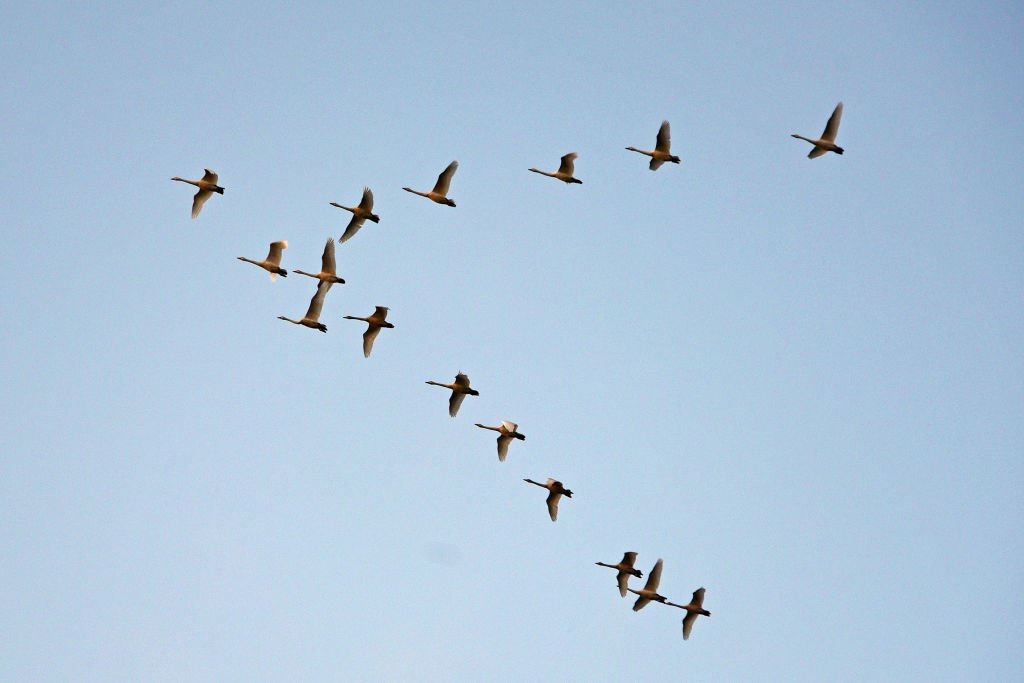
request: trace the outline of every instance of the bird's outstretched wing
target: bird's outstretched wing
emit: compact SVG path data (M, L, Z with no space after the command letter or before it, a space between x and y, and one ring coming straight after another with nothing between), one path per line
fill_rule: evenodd
M445 196L449 190L452 178L458 167L458 160L451 162L439 176L434 188L433 192L438 193Z
M671 143L670 130L670 123L666 120L662 122L656 140L656 150L662 152L670 152Z
M827 123L823 133L820 139L830 142L834 142L837 136L841 118L843 111L843 103L839 102L834 110Z
M574 160L579 156L574 151L561 157L561 164L557 172L571 176L574 174Z
M194 196L191 215L191 219L195 219L199 215L204 205L213 193L212 191L200 189Z

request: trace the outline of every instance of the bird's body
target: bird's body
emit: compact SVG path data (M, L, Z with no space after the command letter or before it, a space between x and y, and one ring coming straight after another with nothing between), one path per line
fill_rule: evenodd
M705 589L702 587L693 592L691 602L686 605L681 605L669 602L665 604L675 607L686 610L687 614L683 619L682 624L683 636L684 640L688 640L694 623L699 615L708 616L712 614L703 608L703 604Z
M344 243L357 233L367 219L375 223L379 223L379 217L372 212L374 201L373 194L369 187L364 187L362 197L359 205L354 207L347 207L335 202L330 202L331 205L351 212L353 215L343 234L339 239L339 243Z
M560 168L554 172L548 172L533 168L527 170L560 180L567 184L582 184L582 181L574 177L574 160L579 157L574 151L561 157Z
M386 321L386 317L389 310L387 307L380 306L376 306L373 314L367 317L343 316L346 319L359 320L367 323L368 327L363 336L363 347L364 357L369 358L375 340L382 328L394 328L393 324Z
M454 174L458 167L458 161L452 161L438 177L437 181L432 191L428 192L423 192L412 189L408 187L403 187L404 190L427 198L437 203L453 207L456 206L455 202L447 197L451 181Z
M449 388L452 392L449 402L449 413L451 417L455 417L466 395L478 396L480 392L471 388L468 376L461 372L456 375L454 383L450 384L441 383L434 381L426 381L427 384Z
M835 108L827 123L822 135L819 139L811 139L798 134L791 134L792 137L806 141L815 146L809 153L807 157L813 159L823 155L830 151L840 155L844 154L844 149L834 143L837 136L843 109L843 103L839 102Z
M667 603L667 598L657 593L663 566L663 560L659 558L652 569L645 585L640 591L629 588L626 590L639 596L635 602L633 607L633 611L638 611L652 601Z
M671 147L670 124L666 119L662 123L657 136L655 150L643 150L632 147L626 147L625 149L646 155L652 157L649 166L651 171L656 171L663 163L668 162L680 164L680 157L671 154Z
M322 282L333 284L337 283L344 284L346 280L337 276L336 271L335 245L333 238L328 238L322 256L322 268L320 272L315 274L296 269L293 272L318 279Z
M506 421L502 421L500 425L494 427L484 425L479 423L475 423L477 427L498 432L497 443L497 448L499 461L504 462L507 456L509 443L514 439L525 440L525 436L517 431L518 427L517 424Z
M225 188L218 186L218 174L208 169L204 169L204 175L201 179L195 180L186 179L178 177L172 177L171 180L187 183L195 186L199 188L194 197L192 209L191 218L194 219L199 215L205 203L213 193L223 194Z
M257 261L244 257L236 257L240 260L253 264L266 270L270 273L270 277L272 281L276 280L276 276L280 275L285 278L289 272L280 267L283 250L287 248L288 244L286 240L271 242L267 259L261 261Z
M550 478L547 479L546 483L541 483L528 478L523 481L545 488L549 491L546 502L550 517L552 522L557 521L558 507L559 501L562 495L571 498L574 493L570 490L566 489L561 482Z
M322 281L318 283L317 289L311 300L306 315L300 320L295 320L282 316L278 316L278 318L298 325L302 325L313 329L317 329L323 332L327 333L327 327L318 321L320 316L325 298L333 283L326 281Z
M620 594L623 598L627 595L628 587L628 580L630 576L642 578L643 574L640 570L633 568L637 557L637 552L625 552L621 561L614 565L596 561L596 565L612 568L617 570L617 582Z

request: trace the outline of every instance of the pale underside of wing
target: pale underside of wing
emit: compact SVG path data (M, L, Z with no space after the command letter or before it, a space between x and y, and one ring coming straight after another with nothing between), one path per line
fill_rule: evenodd
M449 401L449 413L451 417L455 417L461 405L465 398L466 394L453 391Z
M191 218L194 219L199 215L203 207L203 206L212 194L212 191L200 189L194 196L192 208Z
M556 521L558 512L558 504L561 497L561 493L551 492L548 496L546 502L550 517L552 521Z
M385 320L387 314L389 310L387 307L380 306L376 306L375 311L373 315L378 318L382 321Z
M843 110L843 103L839 102L829 119L821 138L823 140L834 142L837 135Z
M655 171L659 169L663 165L664 161L656 158L652 158L649 164L650 170Z
M573 152L561 157L561 162L558 171L560 173L572 176L574 172L574 160L578 157L577 153Z
M692 596L691 604L701 608L704 600L705 588L700 588L694 592Z
M335 244L333 238L328 238L322 257L322 271L331 274L336 274Z
M821 156L827 153L829 151L823 147L820 147L815 145L812 149L808 154L808 159L813 159Z
M274 241L270 245L270 249L268 254L267 261L275 266L279 266L282 258L283 251L287 246L287 241Z
M623 571L619 571L617 577L617 581L620 594L624 598L627 594L628 582L629 574Z
M446 195L449 190L451 181L454 174L458 167L458 162L453 160L443 172L439 176L433 191L442 195Z
M364 357L369 357L371 353L374 342L382 328L378 326L370 325L363 335L363 347Z
M209 169L204 169L204 175L202 180L208 182L215 184L218 182L218 174L214 172Z
M344 232L338 241L344 243L356 234L364 224L365 219L353 215Z
M689 639L693 625L697 619L698 615L696 612L688 612L682 621L682 630L684 641Z
M621 563L625 566L632 568L634 566L637 556L636 552L629 551L624 553Z
M460 387L470 387L469 377L463 373L458 373L455 379L454 384Z
M670 126L667 120L662 123L657 135L656 146L656 151L669 152L670 150L671 143L670 134Z
M333 283L326 281L319 281L316 293L312 298L307 312L305 318L318 322L326 295Z
M358 207L367 211L372 211L374 200L372 190L368 187L364 187L363 194L359 206Z
M503 420L501 424L508 432L515 432L517 429L517 424L506 421Z
M653 568L649 576L645 585L645 590L652 591L657 591L660 583L660 579L662 571L663 563L662 559L659 558Z
M638 611L650 603L650 599L642 596L639 596L635 602L633 607L633 611Z
M504 462L507 456L509 445L514 438L508 435L502 434L497 437L497 449L499 461Z

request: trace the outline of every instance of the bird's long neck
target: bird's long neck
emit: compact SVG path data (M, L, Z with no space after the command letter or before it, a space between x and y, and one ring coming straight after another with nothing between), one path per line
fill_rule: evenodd
M554 173L547 172L534 168L530 168L529 171L551 177L555 177Z
M643 154L649 156L653 156L652 152L639 149L638 149L634 147L626 147L627 150L632 151Z
M426 381L427 384L438 386L454 390L454 386L449 384L440 383L435 381Z
M403 187L402 189L409 192L422 196L427 197L429 197L429 194L409 188L410 187Z
M369 323L370 321L366 318L359 317L353 316L343 316L344 319L350 319L357 320ZM297 272L299 271L294 271Z
M549 488L544 484L542 484L531 479L525 479L523 480L527 482L544 488Z
M298 274L300 274L315 278L318 278L318 276L304 271L298 270L294 270L291 272Z
M239 261L240 260L258 265L261 265L257 262L251 259L244 257L237 257Z
M196 181L182 178L178 177L173 177L172 180L187 183L199 187L199 183Z
M301 321L291 319L284 316L278 316L279 319L287 321L294 324L302 324Z
M618 569L619 568L614 565L612 565L601 562L597 562L594 564L601 566Z
M798 134L791 134L792 137L806 141L811 143L815 145L816 141Z

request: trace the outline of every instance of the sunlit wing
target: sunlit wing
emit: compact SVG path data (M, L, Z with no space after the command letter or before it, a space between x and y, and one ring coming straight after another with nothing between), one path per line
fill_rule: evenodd
M218 174L214 172L209 169L204 169L204 175L202 179L204 181L216 184L218 183Z
M280 266L283 251L288 245L286 240L272 242L270 245L270 249L266 260L276 266Z
M692 596L691 604L698 607L702 607L705 593L705 589L702 587L695 591Z
M560 173L572 176L574 172L574 160L578 157L577 153L573 152L561 157L561 162L558 171Z
M192 209L191 218L194 219L199 215L204 205L213 193L209 190L200 190L195 194Z
M691 633L694 622L697 620L698 614L695 612L688 612L682 621L682 631L684 640L688 640Z
M449 413L451 417L455 417L461 405L465 398L466 394L453 391L449 401Z
M663 165L664 161L654 158L652 158L649 164L650 170L655 171L659 169Z
M629 551L624 553L621 563L622 564L631 568L634 566L637 556L636 552Z
M627 595L628 582L629 574L625 572L620 571L617 576L617 581L620 593L623 598Z
M507 456L509 445L514 438L508 435L502 434L497 437L497 449L499 461L504 462Z
M370 325L363 335L363 347L364 357L369 357L375 340L379 334L382 328L378 326Z
M645 590L652 591L657 591L660 583L660 579L662 571L663 563L662 559L659 558L652 569L651 573L649 575L645 586Z
M550 517L552 521L556 521L558 512L558 504L561 497L561 493L551 492L548 496L546 501Z
M827 123L821 139L831 142L834 142L837 135L843 110L843 103L839 102Z
M433 191L442 195L446 195L450 187L450 184L453 176L458 167L458 161L452 161L444 171L439 176Z
M670 134L670 123L666 120L662 123L657 135L656 146L656 151L669 152L670 150L671 143Z
M459 372L456 376L454 384L461 387L470 387L470 382L468 377L466 374Z
M344 243L358 232L365 222L365 219L353 215L342 236L340 237L339 242Z
M650 603L650 599L642 596L639 596L635 602L633 607L633 611L638 611Z
M385 320L387 314L389 310L387 307L380 306L376 306L375 311L373 315L378 318L382 321Z
M517 430L518 424L503 420L501 424L507 431L511 432L515 432Z
M813 159L821 156L827 153L829 151L823 147L814 146L808 155L808 159Z
M322 310L323 305L326 295L333 283L326 281L320 281L316 292L312 298L307 312L305 317L311 320L318 320Z

